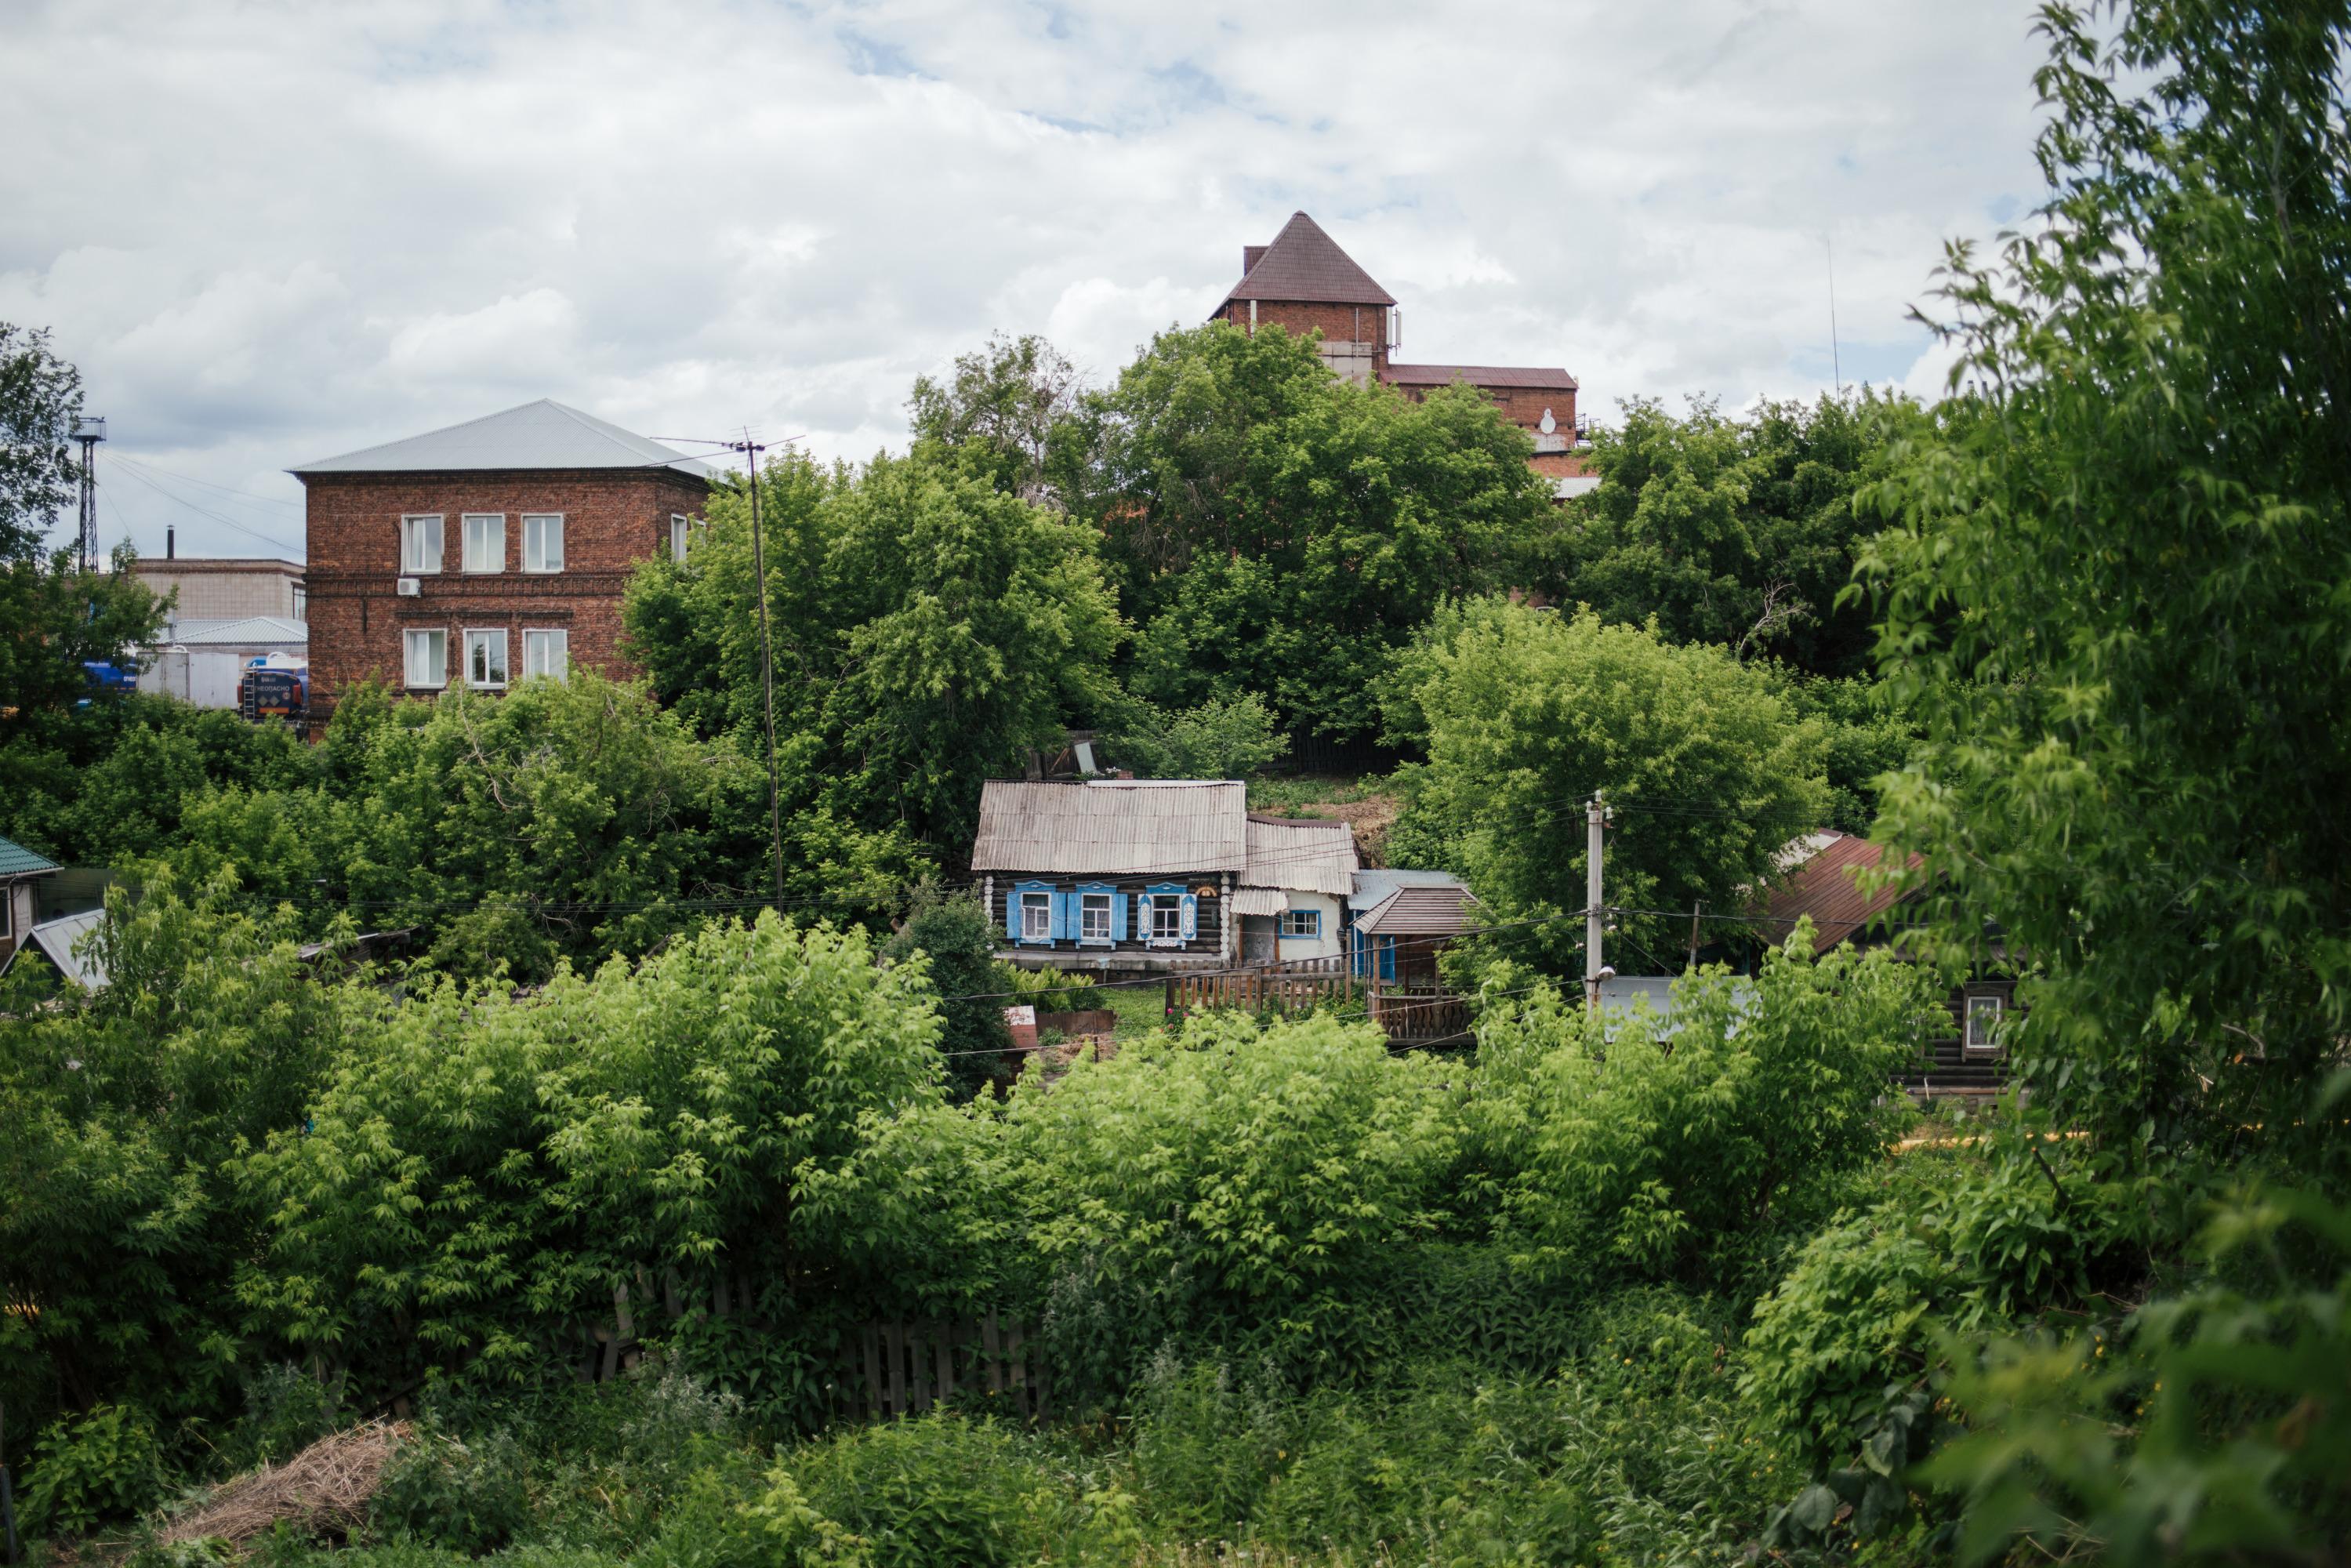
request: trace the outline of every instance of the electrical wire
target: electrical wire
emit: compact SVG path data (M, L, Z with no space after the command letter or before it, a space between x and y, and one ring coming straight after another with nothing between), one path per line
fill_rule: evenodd
M282 539L249 528L233 518L172 493L141 471L140 465L129 459L117 458L114 463L129 476L168 501L200 514L232 529L277 547L290 555L301 555L304 549Z

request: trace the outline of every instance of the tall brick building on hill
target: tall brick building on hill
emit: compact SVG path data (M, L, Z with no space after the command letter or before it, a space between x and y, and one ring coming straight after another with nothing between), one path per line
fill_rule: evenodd
M1295 336L1320 330L1322 357L1335 374L1359 382L1380 382L1416 400L1431 390L1458 382L1476 387L1535 440L1531 466L1557 481L1578 480L1562 494L1597 481L1583 479L1577 455L1576 379L1562 368L1398 363L1392 353L1401 343L1401 312L1397 302L1302 211L1294 214L1270 245L1243 246L1243 275L1210 316L1253 332L1260 326L1280 325Z
M622 593L633 567L659 550L680 551L708 496L713 472L698 461L563 404L544 400L459 424L291 469L306 488L311 718L322 723L347 685L373 676L409 695L429 695L456 683L499 690L529 674L562 674L575 663L620 675L632 673L618 652Z

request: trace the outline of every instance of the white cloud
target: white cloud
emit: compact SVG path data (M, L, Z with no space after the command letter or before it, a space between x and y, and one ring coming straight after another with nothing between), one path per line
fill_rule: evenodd
M0 318L53 326L128 456L218 486L209 509L281 533L298 493L283 466L551 394L650 433L801 434L819 454L860 456L901 439L907 383L996 331L1044 331L1093 374L1108 377L1154 329L1202 318L1238 272L1238 252L1304 207L1404 302L1413 359L1566 365L1603 419L1621 396L1802 394L1829 382L1826 241L1835 242L1839 363L1847 380L1932 379L1905 314L1950 235L1984 234L2032 193L2030 0L1972 7L1862 0L1497 8L1479 0L1046 4L1032 0L827 0L747 10L734 0L607 0L576 8L389 0L367 6L228 6L125 0L94 13L54 0L0 11L11 175L0 193ZM155 548L173 502L125 484L107 502L143 548ZM179 510L183 550L253 548L207 517Z

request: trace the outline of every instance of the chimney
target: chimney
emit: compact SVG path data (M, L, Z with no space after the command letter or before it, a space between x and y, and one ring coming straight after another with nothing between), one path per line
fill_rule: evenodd
M167 524L166 554L165 559L168 560L175 559L175 528Z
M1253 269L1269 247L1265 246L1243 246L1243 275L1244 278Z

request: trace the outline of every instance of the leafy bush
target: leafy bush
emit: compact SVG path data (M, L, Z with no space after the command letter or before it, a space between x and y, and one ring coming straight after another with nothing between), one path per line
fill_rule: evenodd
M1033 1449L995 1422L951 1414L933 1414L856 1429L795 1454L790 1467L809 1506L862 1539L876 1568L985 1568L1036 1562L1060 1535L1061 1503L1052 1479L1036 1465Z
M85 1533L102 1521L123 1520L141 1512L158 1499L163 1479L162 1458L151 1417L135 1405L99 1405L79 1417L54 1422L37 1441L23 1498L27 1527L58 1535Z
M528 1528L532 1515L523 1450L510 1433L500 1428L463 1439L444 1430L421 1430L401 1444L386 1465L371 1509L376 1528L394 1537L475 1555L504 1546Z
M1211 697L1193 708L1167 714L1146 704L1113 741L1113 756L1147 779L1245 779L1264 769L1288 753L1289 738L1278 733L1276 716L1259 694L1252 691L1232 698Z
M1651 1276L1687 1268L1703 1256L1719 1262L1740 1239L1822 1212L1843 1176L1883 1155L1898 1114L1886 1105L1888 1077L1938 1014L1930 978L1884 951L1863 956L1842 947L1815 960L1808 925L1765 959L1750 992L1725 969L1698 970L1677 983L1671 1018L1593 1014L1543 988L1520 1010L1485 1028L1468 1109L1481 1176L1499 1183L1502 1234L1539 1264L1556 1270L1623 1269Z

